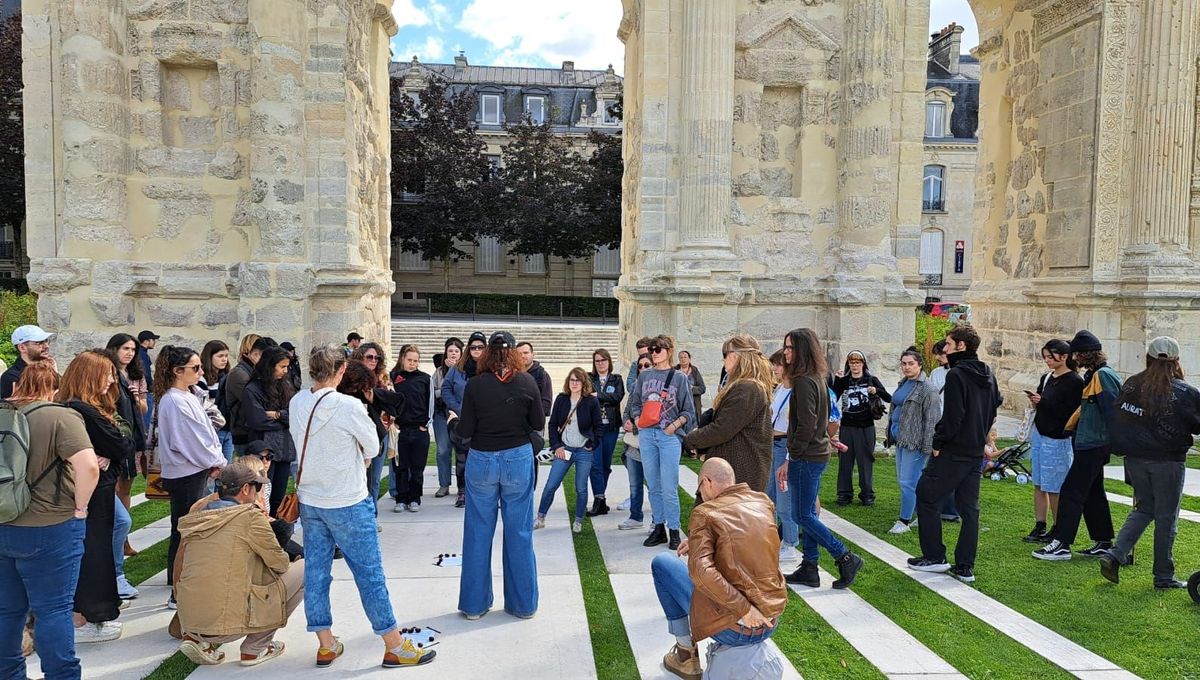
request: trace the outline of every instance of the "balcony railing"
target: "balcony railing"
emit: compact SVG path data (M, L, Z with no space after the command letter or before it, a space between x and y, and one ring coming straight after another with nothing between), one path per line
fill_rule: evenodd
M923 200L922 207L924 212L945 212L945 201L941 198L937 199L929 200Z

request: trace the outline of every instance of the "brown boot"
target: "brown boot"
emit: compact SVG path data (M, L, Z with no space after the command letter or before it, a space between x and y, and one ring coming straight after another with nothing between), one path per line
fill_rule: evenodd
M136 556L139 552L133 548L127 539L124 544L124 556L129 557Z
M663 663L667 670L679 677L689 680L699 680L703 677L696 647L683 647L677 643L664 657Z

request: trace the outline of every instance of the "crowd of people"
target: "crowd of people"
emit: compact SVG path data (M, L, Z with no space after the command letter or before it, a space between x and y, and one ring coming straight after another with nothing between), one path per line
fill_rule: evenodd
M783 666L766 645L786 604L785 583L819 587L822 548L836 564L835 590L851 587L864 564L822 521L819 492L826 467L836 458L836 503L857 501L872 507L878 423L885 448L894 448L900 500L891 534L918 530L922 552L909 566L973 582L979 531L981 474L994 454L994 424L1002 400L994 374L978 355L981 339L971 325L959 324L933 349L939 365L927 368L915 347L897 357L901 381L891 391L869 370L866 352L851 350L834 371L816 332L804 327L787 333L769 357L751 334L737 334L723 343L723 366L707 411L701 399L708 391L697 364L666 335L640 338L626 377L619 375L609 350L594 350L590 368L570 368L557 391L531 345L504 331L447 338L426 374L417 345L401 346L389 371L385 347L351 332L343 346L318 346L302 361L291 344L250 333L235 348L215 339L200 349L166 344L153 331L114 335L105 347L75 355L60 376L47 331L26 325L12 335L21 357L0 378L4 422L28 435L23 496L0 497L0 581L11 596L0 607L0 639L29 624L48 678L80 677L74 646L119 638L121 609L140 594L124 575L133 478L141 474L170 501L167 606L178 611L170 629L195 664L222 663L220 645L241 639L240 664L255 665L280 656L285 646L273 636L302 601L308 630L317 636L316 666L331 666L346 650L334 633L330 602L332 561L345 557L373 631L383 639L385 668L428 664L436 655L399 627L388 593L378 532L383 466L388 464L393 512L421 512L427 452L435 448L439 497L464 510L459 612L476 621L493 609L492 545L502 520L504 611L517 618L532 618L539 608L535 539L569 470L575 469L571 531L581 532L585 518L627 511L617 531L644 530L643 546L669 548L652 560L655 587L676 642L663 663L681 678L701 677L696 641L712 637L708 669L756 667L763 677L779 677ZM1104 577L1115 582L1148 524L1155 522L1154 587L1178 588L1171 548L1182 494L1184 457L1200 427L1200 393L1184 381L1175 340L1157 337L1146 349L1146 369L1122 383L1093 334L1081 330L1071 341L1051 340L1041 350L1047 372L1029 393L1035 525L1025 541L1045 543L1032 555L1050 561L1070 559L1081 519L1095 544L1077 554L1098 557ZM1103 490L1103 467L1114 453L1124 455L1135 508L1118 534ZM703 460L689 532L681 524L679 473L685 455ZM619 440L629 481L628 498L610 509L608 485ZM942 540L942 521L962 522L952 564ZM540 498L534 498L541 463L549 467ZM292 539L296 521L303 527L303 546Z

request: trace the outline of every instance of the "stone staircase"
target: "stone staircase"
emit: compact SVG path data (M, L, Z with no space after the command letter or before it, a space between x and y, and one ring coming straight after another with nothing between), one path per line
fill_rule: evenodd
M426 321L395 319L392 323L392 351L396 353L403 344L414 343L421 349L424 359L442 351L445 339L449 337L458 337L465 343L472 332L481 331L488 335L499 330L507 330L519 341L532 342L538 362L549 365L577 365L590 369L592 352L598 348L604 348L616 355L620 347L620 332L618 326L585 323L573 324L548 324L484 321L479 322L461 321Z

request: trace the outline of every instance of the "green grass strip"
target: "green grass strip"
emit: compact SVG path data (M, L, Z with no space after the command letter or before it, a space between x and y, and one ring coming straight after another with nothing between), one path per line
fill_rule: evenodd
M147 500L129 509L132 520L131 532L141 529L156 521L169 516L170 512L170 505L168 500Z
M639 677L636 661L631 648L599 544L590 520L583 522L582 533L572 534L590 635L596 671L599 680L622 680ZM564 511L569 513L576 501L574 481L575 471L573 466L562 483L566 501Z
M166 568L167 555L169 543L169 539L164 539L141 551L137 555L126 558L124 568L127 579L134 585L139 585Z
M1128 497L1133 497L1133 491L1131 487L1120 480L1110 479L1104 479L1106 491ZM1200 512L1200 498L1193 496L1184 495L1181 500L1181 509L1188 510L1194 512ZM1186 524L1189 520L1181 520L1180 524ZM1147 532L1153 531L1152 525Z
M155 669L150 675L146 676L145 680L183 680L190 676L195 670L197 666L183 655L180 651L176 653L164 660L162 664Z

